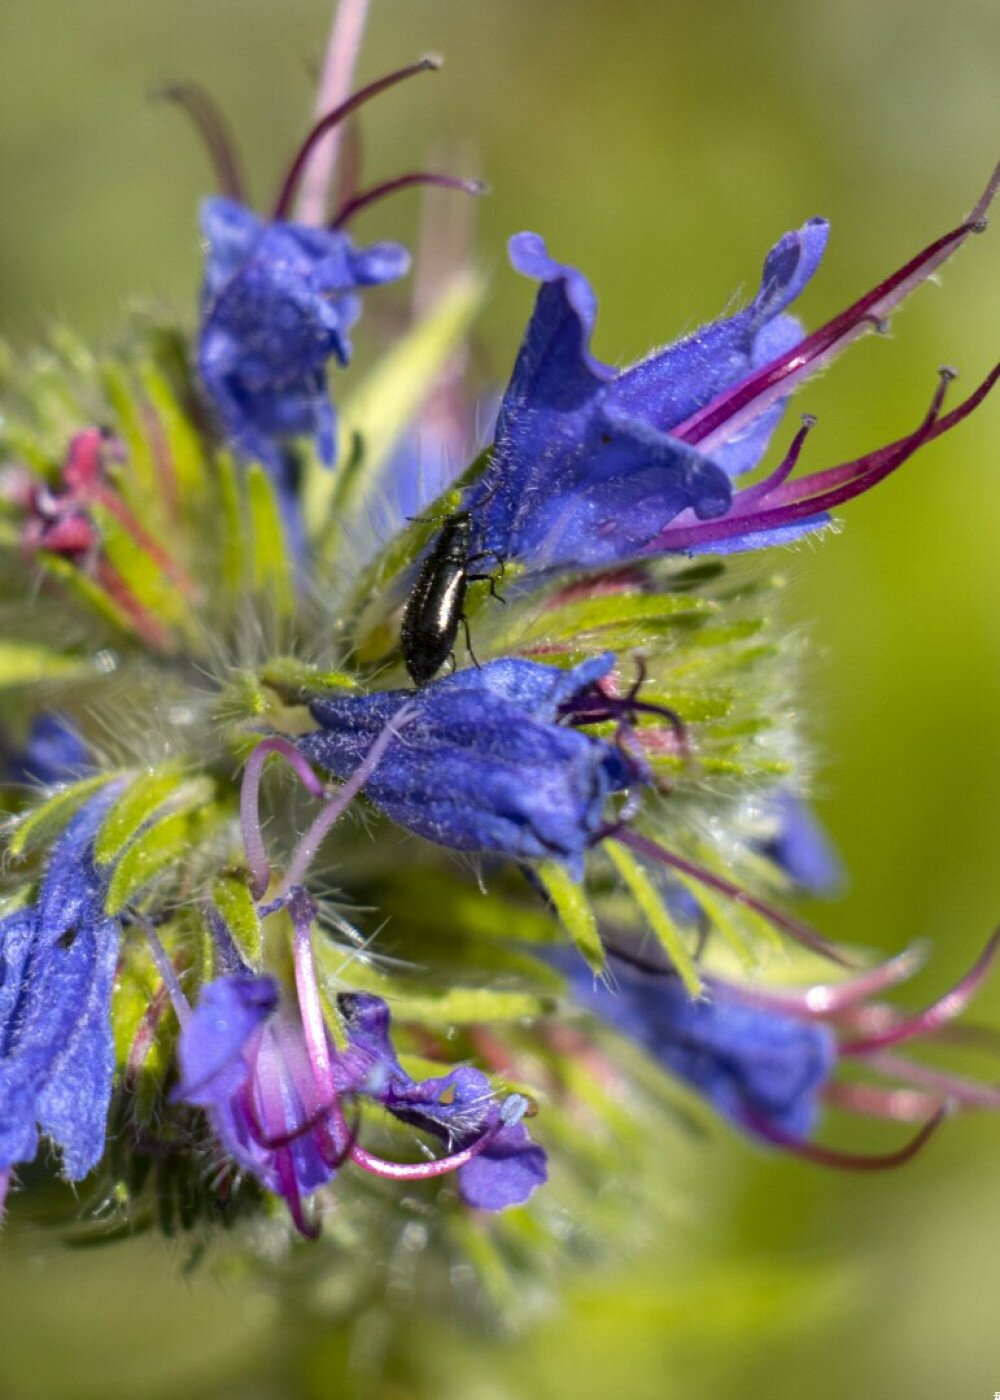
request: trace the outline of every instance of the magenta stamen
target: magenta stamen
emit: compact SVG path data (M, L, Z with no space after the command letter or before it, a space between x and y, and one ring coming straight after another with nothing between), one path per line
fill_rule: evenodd
M404 706L384 726L369 749L365 757L351 775L327 801L297 846L281 885L280 894L284 894L302 884L308 869L328 831L372 777L390 744L406 726L416 713L415 706Z
M218 105L203 89L193 83L177 83L164 88L156 95L179 106L192 121L204 145L215 173L220 194L241 203L246 203L245 187L235 141L227 121Z
M675 869L736 903L753 911L786 933L796 941L830 961L842 966L851 966L842 952L805 923L770 905L739 886L692 862L668 850L651 839L625 826L614 832L616 839L642 854Z
M320 1229L318 1220L307 1220L303 1208L303 1203L296 1175L294 1162L290 1148L278 1149L275 1155L275 1167L279 1180L279 1190L289 1210L295 1227L304 1238L315 1239L319 1237Z
M349 97L369 11L369 0L337 0L314 105L314 120L318 119ZM327 134L313 152L298 198L295 218L302 224L320 226L325 220L330 186L337 167L343 128L337 128Z
M191 1006L181 986L173 963L166 951L155 927L151 921L140 915L135 915L136 920L144 930L153 961L169 996L178 1020L183 1027L191 1015Z
M922 1122L937 1113L943 1106L941 1097L914 1089L859 1083L846 1084L834 1081L826 1086L823 1095L824 1100L836 1107L855 1114L900 1122Z
M872 1051L878 1051L914 1038L930 1035L939 1027L952 1020L963 1012L989 972L1000 947L1000 927L991 937L982 953L968 973L946 994L918 1015L901 1018L883 1032L843 1044L840 1052L845 1055L866 1055Z
M768 476L759 482L736 493L734 497L730 514L740 514L750 506L771 495L790 475L796 466L806 439L816 422L816 418L811 415L803 415L801 426L795 435L783 460Z
M275 221L287 218L294 202L305 167L320 141L352 113L375 96L405 79L423 72L437 70L441 65L441 60L427 55L415 63L390 73L360 89L319 119L307 135L291 164L276 201L272 217Z
M464 192L478 196L487 192L487 187L481 180L463 179L436 172L410 172L377 184L355 195L342 206L331 221L329 227L334 230L341 228L364 208L392 194L414 186L431 186Z
M874 1051L865 1057L865 1066L880 1073L927 1090L935 1091L942 1097L968 1107L1000 1110L1000 1089L930 1066L915 1063L902 1056L881 1051Z
M765 509L740 515L731 513L721 518L678 528L669 526L646 547L650 550L681 550L721 540L753 531L780 528L829 510L874 487L909 459L925 444L941 434L945 422L952 426L966 416L985 395L986 382L968 399L944 418L938 416L944 392L954 373L943 370L929 411L919 428L911 434L842 467L833 469L842 483L814 493L818 477L806 477L777 488ZM990 388L1000 376L999 367L987 378Z
M878 323L967 240L972 233L981 231L983 218L997 190L999 173L995 170L971 217L956 228L941 236L858 301L785 353L716 398L671 431L673 436L691 444L701 444L706 452L760 414L869 327L873 320Z
M484 1151L494 1139L501 1125L499 1120L467 1147L444 1157L417 1163L402 1163L389 1161L372 1155L356 1143L350 1148L349 1158L369 1173L384 1178L406 1181L423 1181L458 1170Z
M812 1019L835 1017L889 988L913 976L924 961L926 951L918 946L906 950L890 960L856 977L835 984L819 984L799 989L774 989L750 987L725 981L714 976L706 979L707 983L746 1003Z
M917 1154L948 1115L948 1109L942 1106L922 1127L907 1144L893 1152L882 1154L855 1154L799 1140L784 1133L756 1112L748 1112L745 1121L752 1131L780 1148L815 1164L843 1170L865 1171L886 1170L903 1165Z
M340 1108L333 1068L331 1047L323 1012L311 942L312 923L316 912L314 902L301 890L296 890L290 901L290 911L294 928L293 956L297 992L307 1050L320 1101L329 1104L324 1112L335 1119L338 1130L343 1128L346 1136L346 1123Z
M271 736L261 741L252 752L245 765L240 797L240 817L243 842L251 877L251 891L255 899L260 899L266 890L270 879L270 865L267 855L260 820L259 790L265 764L272 754L277 754L291 766L302 783L313 796L322 797L327 790L291 741L278 736Z

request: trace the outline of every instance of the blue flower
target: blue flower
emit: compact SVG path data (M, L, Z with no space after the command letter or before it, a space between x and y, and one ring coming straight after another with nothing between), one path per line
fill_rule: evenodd
M340 1062L341 1072L347 1071L344 1086L379 1102L398 1119L439 1137L451 1152L461 1151L488 1135L488 1145L456 1172L462 1198L473 1207L494 1211L523 1203L547 1178L546 1154L531 1138L518 1116L526 1105L518 1095L498 1104L485 1074L473 1067L460 1067L446 1076L416 1082L402 1069L389 1038L390 1010L382 999L368 994L346 993L337 998L349 1045Z
M527 1103L516 1095L498 1104L484 1074L463 1066L444 1077L415 1082L401 1067L389 1039L389 1007L378 997L352 993L338 998L347 1038L347 1050L338 1053L324 1028L321 1053L311 1044L296 1010L285 1004L275 979L243 971L218 978L204 987L195 1010L184 1012L179 1048L180 1079L172 1098L205 1107L214 1132L227 1153L269 1191L284 1198L301 1233L316 1233L303 1208L303 1200L325 1185L348 1158L372 1173L413 1181L455 1169L461 1194L468 1204L493 1211L523 1202L547 1177L545 1153L531 1141L519 1118ZM362 1149L346 1121L340 1101L353 1096L378 1103L402 1121L429 1132L448 1145L448 1158L411 1165L385 1162Z
M22 749L12 754L7 763L9 781L48 786L82 776L91 765L91 756L87 746L75 728L60 714L46 711L36 717Z
M279 477L287 470L284 448L291 437L311 437L323 462L331 466L335 456L335 418L326 383L326 366L331 357L344 366L352 354L348 332L360 314L359 288L395 280L407 272L410 257L401 245L385 243L359 250L344 231L309 227L289 222L265 222L237 201L216 197L202 203L201 221L206 247L198 352L198 372L230 442L242 457L260 460Z
M588 348L597 306L590 285L576 269L551 259L537 234L519 234L510 243L514 268L543 283L500 411L492 467L483 486L472 490L469 503L477 510L482 549L544 565L601 565L636 555L674 518L689 508L700 521L725 515L732 501L732 477L753 467L763 452L781 409L775 406L744 436L710 458L670 436L670 430L719 392L801 338L799 323L782 313L814 273L826 245L827 223L815 219L781 239L765 260L761 289L748 307L620 373L598 362Z
M817 1123L820 1094L837 1063L836 1036L828 1027L808 1023L794 1015L750 1005L713 987L707 1000L693 1000L677 977L648 971L621 958L613 958L614 987L597 980L576 954L546 949L545 957L568 975L574 1001L619 1032L643 1047L659 1064L701 1093L720 1113L745 1130L759 1134L764 1123L785 1138L808 1139Z
M107 879L95 866L91 848L100 823L119 790L112 784L86 802L54 846L35 903L0 920L0 1177L17 1163L33 1160L42 1133L61 1148L63 1171L71 1180L80 1180L98 1163L103 1151L114 1064L110 1008L120 934L119 922L102 911Z
M597 307L593 292L581 272L550 257L540 237L524 232L510 241L513 266L542 284L501 408L491 466L464 498L476 523L476 547L501 559L522 559L535 568L605 566L639 556L674 551L722 553L783 543L829 522L829 510L876 485L931 440L955 427L981 402L1000 376L1000 367L948 414L942 412L946 384L953 374L945 371L924 420L902 438L837 467L791 478L813 420L806 418L779 465L763 479L737 491L733 483L759 464L790 392L863 332L883 326L890 312L986 223L983 217L996 188L993 179L969 219L939 238L829 322L804 338L798 321L784 312L814 275L827 243L828 225L818 218L783 236L766 257L760 289L748 306L620 372L600 363L588 349Z
M778 789L765 803L763 830L756 844L763 854L776 864L797 888L808 894L823 895L834 893L843 881L843 869L829 838L804 800L787 789Z
M580 694L611 669L613 657L605 654L566 671L523 659L501 659L439 679L418 690L379 691L365 696L326 696L312 700L310 710L322 728L296 741L299 752L328 772L343 778L357 767L386 723L405 705L413 711L404 732L393 740L365 787L366 794L395 821L431 841L460 850L498 852L521 859L557 858L581 872L584 852L602 830L607 795L626 786L633 775L617 748L556 721Z

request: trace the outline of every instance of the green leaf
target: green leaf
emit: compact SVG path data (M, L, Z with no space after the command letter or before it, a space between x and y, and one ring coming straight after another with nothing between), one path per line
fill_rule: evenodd
M36 559L40 566L75 594L89 612L95 613L117 630L134 635L135 625L130 617L98 582L79 570L73 563L64 557L39 550Z
M121 857L110 882L105 902L106 912L112 916L117 914L131 901L138 891L171 865L186 860L190 864L190 850L197 844L211 820L204 808L197 813L177 812L166 815L145 829Z
M251 579L253 588L270 603L276 619L287 619L291 614L294 601L290 554L285 541L280 512L272 483L265 469L255 462L246 470L246 479L253 546Z
M219 566L224 595L231 600L241 597L245 578L246 532L237 466L230 454L222 453L217 460L217 467L220 507L218 548L219 554Z
M352 472L331 472L317 462L311 462L304 483L304 514L311 536L322 539L333 519L356 507L362 499L400 436L430 392L462 340L483 299L484 282L478 274L465 272L454 278L425 317L388 352L345 405L341 415L340 440L343 445L360 438L363 453Z
M20 859L30 851L50 842L68 822L87 797L109 782L121 777L121 773L114 771L93 776L62 788L18 820L8 845L8 854L11 859Z
M613 839L603 843L603 849L618 871L691 997L696 998L702 994L702 986L694 959L681 932L676 926L655 886L631 852Z
M105 393L116 417L116 427L126 445L128 461L127 471L119 473L119 480L124 495L138 505L148 508L150 503L160 501L158 475L152 445L139 403L125 371L112 360L102 366L101 376Z
M562 924L581 954L595 973L603 972L605 957L596 922L582 883L575 883L563 866L550 860L535 867L535 871L551 901Z
M170 466L175 480L178 502L185 515L203 525L207 523L196 515L203 507L208 492L207 465L200 438L188 416L176 398L172 387L160 368L151 361L140 366L140 377L145 394L156 413L164 434Z
M0 688L79 677L93 672L94 664L90 658L62 654L43 645L31 643L0 639Z
M172 812L189 811L210 801L214 792L214 784L210 778L201 776L184 781L182 768L172 764L145 774L132 784L106 815L95 841L95 860L100 865L109 864L117 858L143 825L168 801Z
M261 923L253 900L245 880L237 875L225 875L214 882L213 889L213 898L220 913L245 959L251 967L259 967L262 954L262 938Z
M358 680L345 672L324 670L290 656L280 656L268 661L262 668L259 674L260 680L287 698L301 698L302 692L311 693L322 691L353 691L358 689Z
M576 600L554 609L537 612L528 619L515 619L503 631L495 646L523 645L540 641L575 640L582 633L597 631L625 623L653 622L658 624L669 623L683 619L691 620L715 611L713 603L693 596L659 593L655 594L616 594Z
M140 604L169 627L181 629L190 635L196 630L193 615L178 580L165 571L161 565L119 520L102 506L94 505L90 508L99 526L103 551L107 559Z

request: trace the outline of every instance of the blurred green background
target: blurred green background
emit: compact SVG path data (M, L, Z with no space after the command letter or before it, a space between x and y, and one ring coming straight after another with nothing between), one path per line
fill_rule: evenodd
M801 307L815 325L965 214L999 152L1000 9L993 0L870 0L714 0L375 0L363 77L432 49L447 55L445 70L373 105L363 124L370 178L419 165L442 141L467 152L494 189L480 209L480 250L495 276L482 339L502 380L530 305L530 289L505 268L504 238L523 226L544 232L557 255L585 267L602 299L597 352L625 361L695 325L755 286L762 255L779 233L817 212L834 221L829 261ZM6 1400L149 1396L272 1397L435 1394L445 1400L752 1396L916 1400L988 1395L1000 1387L1000 1122L970 1117L950 1126L919 1160L897 1175L845 1178L769 1160L729 1136L663 1169L674 1217L641 1258L607 1275L590 1274L530 1332L493 1351L443 1330L407 1333L380 1381L381 1339L359 1343L348 1389L341 1383L345 1340L329 1326L277 1322L273 1303L237 1279L180 1275L181 1253L146 1243L84 1255L22 1253L10 1238L0 1266L0 1395ZM847 508L843 533L782 556L790 621L813 639L801 702L821 754L820 806L853 875L847 897L815 915L830 933L891 951L920 935L935 941L935 961L909 995L928 998L965 969L1000 913L1000 551L1000 406L995 401L873 495ZM58 318L97 338L113 329L132 298L155 296L190 317L199 273L194 207L208 180L203 157L179 115L146 99L166 79L200 80L226 105L242 138L258 197L270 199L280 168L305 128L328 19L327 0L5 0L0 11L0 268L0 328L24 345ZM904 432L921 416L941 363L956 364L970 386L995 357L1000 301L1000 228L973 244L895 320L892 338L867 340L798 400L821 418L809 448L814 465L829 465ZM359 234L410 237L417 199L406 195L358 225ZM1000 1024L1000 984L981 996L978 1015Z

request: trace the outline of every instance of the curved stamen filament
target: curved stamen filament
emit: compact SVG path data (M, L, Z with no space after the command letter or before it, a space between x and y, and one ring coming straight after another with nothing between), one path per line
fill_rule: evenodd
M823 1092L824 1101L836 1107L855 1114L899 1122L925 1122L943 1107L942 1096L906 1087L891 1087L866 1083L842 1083L834 1081L826 1086Z
M626 827L621 827L613 832L617 840L652 859L668 866L722 895L736 904L749 909L786 933L799 943L831 961L843 966L850 965L843 953L809 926L760 899L734 883L668 850L650 838Z
M771 497L773 492L790 476L796 466L806 439L817 421L812 414L803 415L801 426L795 435L784 458L775 470L761 481L736 493L734 497L730 514L739 514L762 499Z
M480 1137L466 1147L441 1158L432 1159L421 1163L402 1163L389 1161L373 1155L356 1143L352 1147L348 1155L355 1164L374 1175L390 1179L408 1181L419 1181L426 1180L458 1170L484 1151L496 1136L501 1124L498 1120L484 1131Z
M219 107L204 89L193 83L176 83L161 89L155 96L175 104L191 119L204 145L215 173L220 195L242 203L246 203L245 186L235 141L227 121Z
M962 245L971 234L982 231L986 213L1000 182L1000 166L994 171L970 218L940 237L835 318L728 391L722 393L671 431L673 436L691 444L701 444L706 452L760 414L872 325L880 322L918 285L924 281Z
M843 1170L864 1171L888 1170L903 1165L919 1152L948 1115L948 1107L941 1107L924 1124L911 1140L901 1148L885 1154L862 1154L847 1152L800 1140L784 1133L756 1111L747 1111L745 1121L750 1130L780 1148L815 1164Z
M437 70L441 65L440 59L427 55L415 63L390 73L360 89L319 119L310 130L291 163L275 204L272 219L276 221L287 218L297 194L305 168L313 153L325 136L361 106L383 91L410 77L423 72Z
M867 1037L844 1043L840 1048L843 1055L867 1055L914 1038L930 1035L937 1029L959 1015L967 1006L987 975L1000 949L1000 927L991 937L982 953L968 973L947 993L922 1012L912 1016L900 1018L885 1030Z
M259 790L265 764L272 754L277 754L291 766L302 783L316 797L324 796L326 789L292 742L279 736L270 736L260 742L252 752L245 765L240 797L240 817L243 842L251 877L251 891L255 899L260 899L266 890L270 877L270 864L266 852L260 820Z
M478 196L487 192L487 187L481 180L463 179L436 172L409 172L379 183L354 195L337 212L328 226L334 230L339 229L366 207L388 196L411 187L422 185L450 189Z
M903 1056L883 1051L874 1051L865 1056L864 1066L909 1085L936 1092L940 1098L968 1107L1000 1110L1000 1088L978 1083L958 1075L929 1066L912 1062Z

